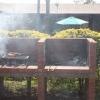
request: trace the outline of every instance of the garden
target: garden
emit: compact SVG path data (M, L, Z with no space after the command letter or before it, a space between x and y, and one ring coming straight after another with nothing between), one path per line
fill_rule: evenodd
M40 32L33 30L25 30L7 31L0 31L0 37L14 37L19 38L17 37L26 38L61 38L93 38L96 42L97 40L97 51L96 68L96 93L95 91L96 100L99 100L100 96L100 61L100 33L95 31L93 31L87 28L85 29L73 29L73 28L71 29L63 30L59 32L57 32L54 36L50 36L49 34L40 33ZM69 100L84 100L84 85L85 79L83 78L81 78L81 84L79 84L79 79L77 78L53 78L49 77L48 79L47 77L47 89L46 100L51 100L51 97L54 100L66 100L66 98L71 97L71 99ZM25 100L37 100L38 91L37 88L37 77L28 78L24 77L6 77L5 75L4 80L4 88L5 88L3 92L3 96L1 98L0 96L0 100L5 100L6 97L6 100ZM30 86L29 84L28 86L29 79L31 83L31 88L29 88Z

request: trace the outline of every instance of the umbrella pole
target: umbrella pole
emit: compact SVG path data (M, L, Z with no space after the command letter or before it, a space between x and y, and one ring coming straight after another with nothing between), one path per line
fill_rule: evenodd
M81 29L81 24L80 27Z

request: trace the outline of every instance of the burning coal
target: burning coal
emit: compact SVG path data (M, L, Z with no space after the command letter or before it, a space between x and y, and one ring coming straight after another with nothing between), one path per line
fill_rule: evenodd
M81 56L74 56L73 58L68 61L61 61L63 62L48 64L50 65L63 66L86 66L87 64L87 60Z
M73 59L68 62L68 66L86 66L87 64L86 59L80 56L76 56L72 58Z

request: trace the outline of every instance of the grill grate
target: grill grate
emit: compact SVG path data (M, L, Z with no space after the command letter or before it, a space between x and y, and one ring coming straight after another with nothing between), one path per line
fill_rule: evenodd
M10 54L12 53L7 53L9 54L5 55L1 58L2 60L1 59L2 66L7 66L5 67L10 66L16 67L21 66L28 66L29 64L29 55L25 54L27 55L24 54L24 55L20 53L14 54L15 53Z

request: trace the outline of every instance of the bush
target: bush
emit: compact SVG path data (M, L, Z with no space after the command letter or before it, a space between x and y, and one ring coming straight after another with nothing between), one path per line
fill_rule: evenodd
M6 30L6 31L1 30L0 32L0 36L3 37L14 37L18 38L19 37L23 37L21 38L27 37L40 38L49 38L51 36L48 34L40 33L40 32L33 30L23 30L9 31Z

